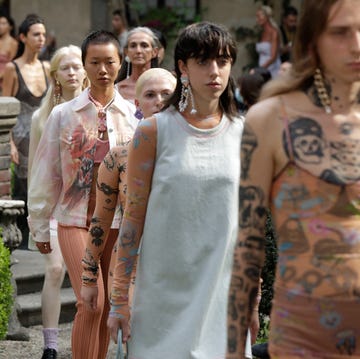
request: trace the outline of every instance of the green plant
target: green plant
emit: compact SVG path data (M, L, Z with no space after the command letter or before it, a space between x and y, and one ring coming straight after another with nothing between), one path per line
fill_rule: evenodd
M273 297L273 285L275 277L275 273L277 260L277 255L276 236L273 227L271 215L272 214L268 213L266 224L266 258L264 266L262 272L262 277L263 281L262 286L262 299L260 303L259 309L260 317L260 328L258 337L258 341L261 342L267 341L268 337L269 327L269 318L271 310L271 305Z
M172 39L176 38L180 29L191 23L196 22L201 20L202 16L201 14L192 14L193 8L189 9L186 4L186 1L183 0L178 2L176 6L150 7L142 1L136 1L132 2L132 8L138 15L139 21L141 25L150 27L161 31L167 39Z
M165 34L166 38L176 37L177 34L180 29L190 23L185 17L184 14L180 13L176 8L166 7L164 8L152 8L148 10L144 16L140 17L141 23L146 26L160 30L161 32Z
M12 310L13 304L13 288L11 284L10 256L10 252L8 248L6 248L1 237L0 242L0 340L4 339L7 333L9 318Z

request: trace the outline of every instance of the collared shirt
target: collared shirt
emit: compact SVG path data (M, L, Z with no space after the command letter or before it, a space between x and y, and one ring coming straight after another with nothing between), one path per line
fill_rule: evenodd
M93 177L94 159L98 134L97 110L94 104L89 100L87 88L75 99L55 107L46 122L42 136L36 152L32 166L28 195L29 224L36 241L43 242L49 241L50 237L49 220L52 215L62 224L80 227L86 227L87 214L89 198ZM110 148L129 142L137 126L138 120L133 116L134 110L132 104L125 100L116 90L114 102L106 109L107 129ZM118 210L112 225L119 226L120 212Z

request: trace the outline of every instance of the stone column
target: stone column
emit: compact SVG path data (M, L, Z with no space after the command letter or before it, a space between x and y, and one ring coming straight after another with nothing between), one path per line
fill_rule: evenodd
M5 245L11 252L18 247L22 240L21 232L17 226L16 221L18 215L23 214L25 202L17 200L11 200L11 173L10 168L11 160L10 137L10 132L12 128L16 123L16 118L20 112L20 102L16 99L12 97L0 97L0 226L2 239ZM17 316L17 309L18 305L16 300L17 292L16 282L12 276L12 285L14 289L14 306L9 321L7 339L29 341L29 335L26 328L22 327Z
M20 102L16 98L10 97L0 97L0 199L10 199L11 187L11 180L10 165L11 161L10 156L10 132L13 126L15 125L17 116L20 112Z

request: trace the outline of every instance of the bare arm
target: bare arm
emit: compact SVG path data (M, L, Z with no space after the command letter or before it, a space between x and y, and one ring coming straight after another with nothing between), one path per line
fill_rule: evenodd
M271 146L271 132L269 123L271 120L265 110L262 110L261 104L252 107L247 115L243 137L241 152L241 182L240 189L239 228L238 240L235 248L234 257L233 271L229 295L228 320L228 359L235 359L244 358L246 337L250 322L258 314L257 311L260 273L265 259L265 236L266 210L268 206L269 194L274 170Z
M15 67L13 63L10 62L6 64L3 77L3 85L2 96L11 96L9 97L15 96L17 88L18 84L17 86L18 81L16 72Z
M11 97L15 96L17 90L18 82L17 76L14 64L10 62L6 64L3 77L3 85L2 96L6 96ZM11 161L17 164L19 163L18 152L14 142L12 138L12 136L10 136L11 153Z
M31 171L32 165L36 150L40 141L41 135L41 131L40 124L41 120L39 116L39 112L40 111L36 110L33 115L31 120L30 139L29 147L28 164L28 184L29 186L31 175Z

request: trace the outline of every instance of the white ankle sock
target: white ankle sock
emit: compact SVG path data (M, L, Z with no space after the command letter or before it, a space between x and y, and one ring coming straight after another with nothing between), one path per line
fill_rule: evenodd
M58 346L57 342L59 329L57 328L44 328L43 331L44 342L44 346L45 350L47 348L58 350Z

